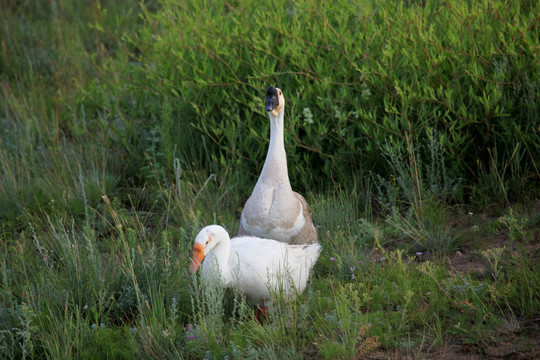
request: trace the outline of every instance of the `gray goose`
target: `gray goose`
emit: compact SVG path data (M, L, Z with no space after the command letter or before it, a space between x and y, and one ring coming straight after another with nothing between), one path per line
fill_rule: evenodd
M275 87L269 87L266 92L266 110L269 114L270 122L270 142L268 152L262 171L250 197L243 208L239 230L239 235L247 235L271 239L295 245L317 243L317 232L312 221L310 208L303 196L293 191L289 181L286 154L284 144L284 122L285 100L282 91Z

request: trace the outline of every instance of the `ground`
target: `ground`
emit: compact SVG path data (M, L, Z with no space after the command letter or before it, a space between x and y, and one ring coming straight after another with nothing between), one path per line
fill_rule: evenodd
M361 359L379 360L388 359L465 360L483 360L494 359L517 360L535 360L540 359L540 314L531 322L504 323L497 331L500 338L498 342L482 346L478 344L467 344L457 337L446 339L444 346L435 347L429 351L424 349L420 353L408 350L389 352L378 350L365 357L357 357ZM465 244L463 248L448 257L448 267L455 273L469 274L475 277L481 278L492 276L489 270L489 263L479 254L480 250L502 247L510 248L511 244L508 235L501 231L490 235L479 245L475 241L475 248ZM538 264L538 257L540 253L540 239L536 238L525 246L525 250L531 253L535 264ZM476 215L477 223L481 225L498 221L496 216L485 214ZM468 221L456 220L463 232L474 230ZM540 213L540 200L534 208Z

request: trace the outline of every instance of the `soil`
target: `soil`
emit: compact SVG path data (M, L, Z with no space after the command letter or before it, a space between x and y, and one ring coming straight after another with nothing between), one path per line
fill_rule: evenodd
M405 351L391 353L379 351L371 354L363 359L376 360L414 360L418 359L433 360L494 360L498 359L511 360L536 360L540 359L540 336L537 334L525 341L516 337L507 339L495 345L491 345L484 348L477 345L469 344L463 344L458 341L451 341L446 345L435 348L428 352L422 352L417 354Z
M381 360L385 359L468 360L486 360L490 359L521 360L540 360L540 313L536 318L525 323L507 324L499 328L497 332L500 339L497 343L484 345L464 343L462 339L455 337L444 340L445 344L428 350L400 350L388 351L378 350L357 359ZM480 253L481 250L503 247L513 250L509 237L502 231L487 235L484 242L480 245L475 240L475 249L467 244L447 258L449 269L456 274L467 274L480 280L492 275L490 265ZM483 214L476 217L474 226L464 217L456 220L455 226L463 232L474 231L487 222L497 222L497 217ZM533 258L533 264L538 264L538 259L540 252L540 238L534 238L526 244L525 249ZM538 224L532 226L537 228ZM535 232L531 231L533 237Z

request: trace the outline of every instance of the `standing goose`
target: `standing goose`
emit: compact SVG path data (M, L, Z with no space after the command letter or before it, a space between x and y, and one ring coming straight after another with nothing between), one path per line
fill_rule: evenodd
M268 87L266 94L266 110L269 114L270 120L270 142L267 156L262 171L250 197L247 201L242 212L239 230L239 235L248 235L272 239L291 244L309 244L317 242L317 233L311 218L311 211L304 197L292 190L288 175L286 154L284 146L284 119L285 101L282 91L275 87Z

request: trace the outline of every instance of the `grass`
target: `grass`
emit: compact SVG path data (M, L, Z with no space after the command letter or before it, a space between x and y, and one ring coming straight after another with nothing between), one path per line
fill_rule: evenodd
M405 358L458 358L472 352L488 359L504 350L538 357L538 315L540 308L538 185L538 68L536 60L537 4L524 1L514 8L502 2L483 3L471 10L464 1L393 5L385 2L343 2L318 7L308 0L291 3L283 15L268 20L255 1L241 4L179 1L105 3L61 0L39 3L26 0L0 3L0 249L0 358L145 358ZM266 151L268 132L261 95L269 84L287 89L286 142L293 188L301 190L310 203L323 250L307 289L295 302L276 301L266 322L255 321L253 304L233 291L225 291L188 274L193 238L203 226L216 222L235 234L241 209L255 182Z

